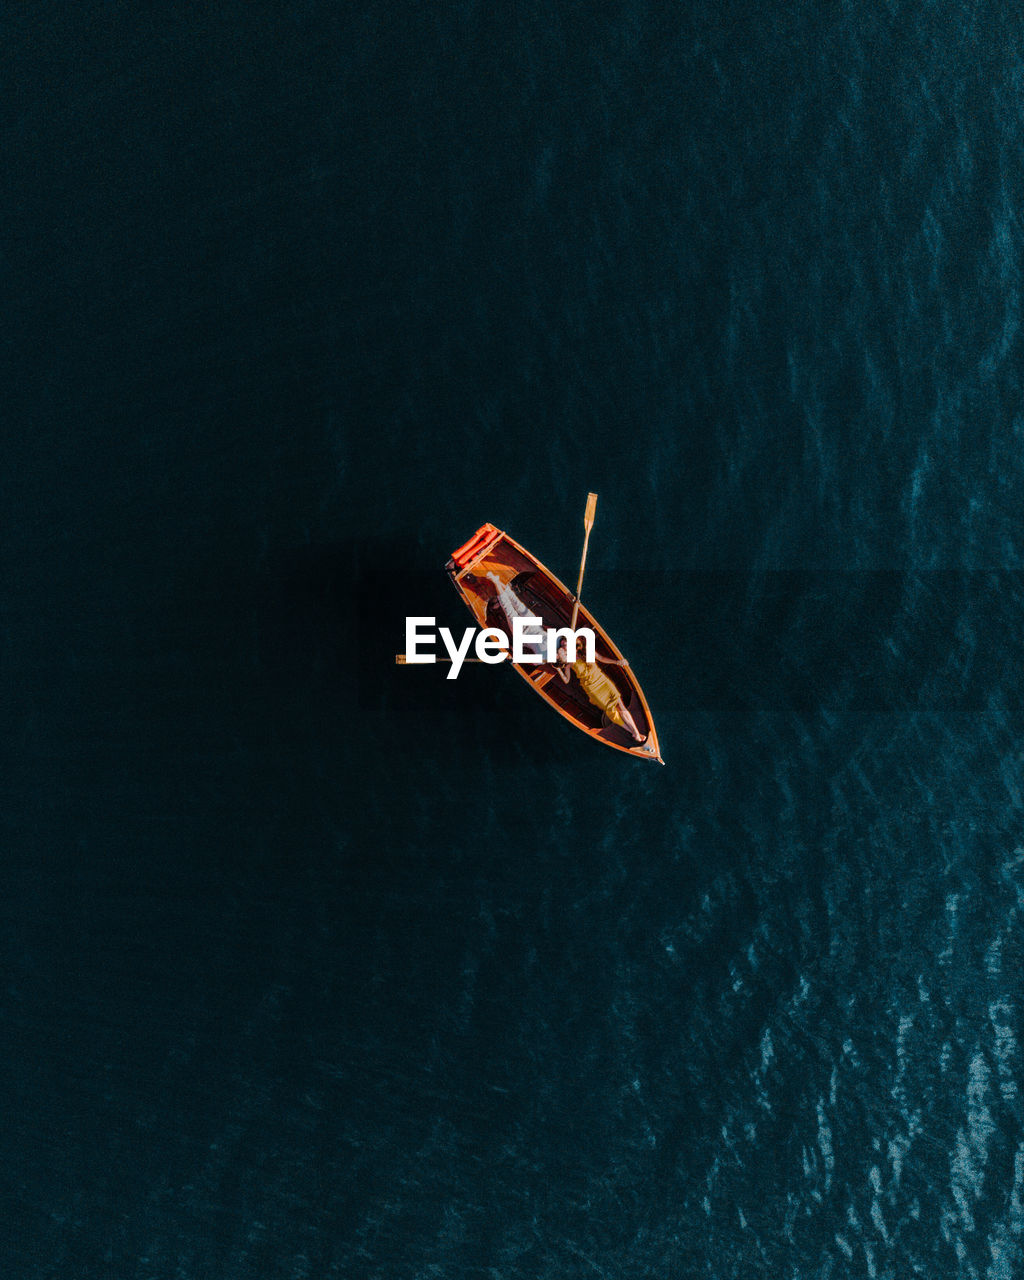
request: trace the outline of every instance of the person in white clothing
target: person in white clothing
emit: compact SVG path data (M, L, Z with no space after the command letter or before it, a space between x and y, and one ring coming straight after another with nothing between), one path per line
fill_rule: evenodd
M513 620L517 616L529 621L532 625L525 627L523 633L523 648L525 652L534 654L542 660L546 660L546 644L542 620L530 611L526 605L515 593L511 584L503 584L500 579L492 570L485 575L495 587L497 604L505 616L510 634L512 630Z

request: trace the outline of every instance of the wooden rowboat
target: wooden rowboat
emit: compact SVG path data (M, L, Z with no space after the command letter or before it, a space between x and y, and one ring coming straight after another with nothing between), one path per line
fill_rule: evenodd
M595 632L597 657L622 659L623 655L589 612L541 562L507 534L486 523L448 559L446 569L453 584L480 627L497 627L508 633L509 624L497 601L497 588L487 574L494 574L503 586L509 586L545 627L566 627L571 624L576 603L576 627L587 626ZM634 757L663 763L648 703L630 667L599 664L603 673L613 682L645 741L639 745L626 730L611 723L587 698L574 673L565 684L550 663L520 664L508 660L519 674L553 708L591 738Z

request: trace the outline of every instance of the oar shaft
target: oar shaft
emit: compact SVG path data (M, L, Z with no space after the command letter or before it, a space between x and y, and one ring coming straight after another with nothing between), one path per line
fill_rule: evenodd
M396 665L430 665L422 663L411 664L407 663L407 654L396 654L395 659ZM463 659L463 663L483 663L482 659L475 657L468 657ZM452 663L451 657L435 657L434 661L438 663ZM503 661L508 655L502 654Z
M572 615L571 627L575 632L580 601L589 541L590 532L593 526L598 495L594 493L589 493L584 518L585 536Z

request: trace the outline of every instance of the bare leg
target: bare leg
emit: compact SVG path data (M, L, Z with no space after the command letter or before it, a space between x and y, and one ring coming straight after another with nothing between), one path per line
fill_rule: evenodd
M616 703L616 709L621 717L623 725L635 740L636 742L641 743L645 741L645 737L640 734L634 721L621 698Z

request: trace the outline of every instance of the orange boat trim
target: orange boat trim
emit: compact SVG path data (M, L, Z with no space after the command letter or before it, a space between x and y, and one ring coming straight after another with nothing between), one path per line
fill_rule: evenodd
M485 591L478 581L492 571L504 585L520 574L528 571L542 576L537 588L531 592L556 620L565 612L564 626L568 624L574 597L561 581L535 557L508 535L491 524L484 524L452 556L446 567L454 586L480 626L486 628L490 587ZM663 764L654 723L643 692L630 666L619 668L619 675L613 680L623 698L627 689L634 718L640 709L648 731L646 741L640 746L623 734L624 741L615 741L612 735L622 733L613 726L589 724L594 709L563 692L561 681L552 680L555 672L544 664L518 664L509 660L511 665L543 699L566 719L590 737L626 754ZM602 650L617 659L623 659L621 652L585 606L580 604L577 624L592 627ZM476 576L469 573L472 568L479 568Z

